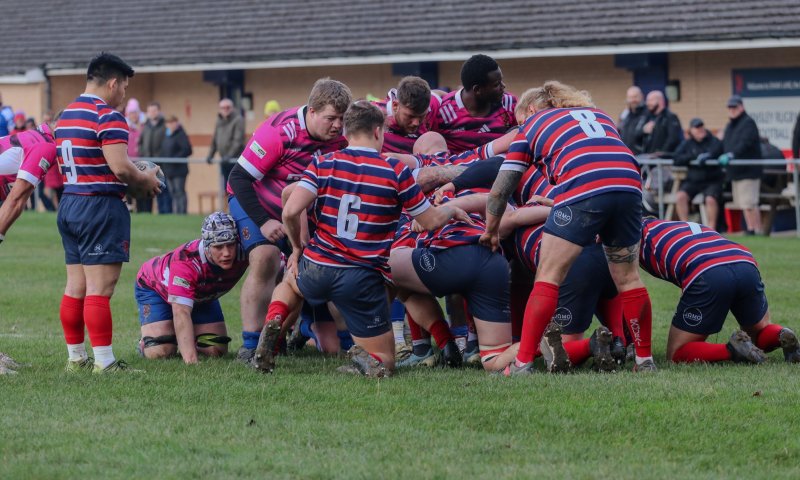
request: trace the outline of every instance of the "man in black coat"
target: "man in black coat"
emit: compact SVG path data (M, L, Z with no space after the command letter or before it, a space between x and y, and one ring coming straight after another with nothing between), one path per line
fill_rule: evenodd
M637 86L631 86L628 90L626 96L627 109L623 113L622 117L619 124L619 132L622 140L635 155L643 153L645 135L643 129L649 118L649 112L644 103L644 96L642 90Z
M185 188L185 184L188 173L188 163L184 162L164 163L161 167L166 179L172 198L172 211L177 214L186 214L187 208L187 198ZM161 157L187 159L192 153L192 147L187 135L176 116L172 115L166 119L166 134L161 147Z
M676 198L676 212L681 221L688 221L691 200L699 193L703 193L708 226L715 230L717 221L725 176L722 168L717 165L706 165L706 161L717 159L723 152L723 146L722 142L705 129L703 119L695 118L690 121L689 128L689 138L683 141L673 155L674 165L688 167L686 180L682 183Z
M643 131L646 136L644 146L644 153L649 153L658 156L670 156L677 148L683 140L683 131L678 117L666 107L666 101L662 92L655 90L648 93L646 100L646 104L647 108L650 113L650 120L643 126Z
M748 160L757 160L762 158L758 128L755 122L745 111L741 96L734 95L729 98L727 105L730 120L724 131L723 142L723 149L725 153L719 157L720 164L724 166L731 160L735 159ZM733 202L743 210L748 229L747 234L761 234L761 219L759 207L760 183L762 172L762 165L731 165L726 169L732 184Z

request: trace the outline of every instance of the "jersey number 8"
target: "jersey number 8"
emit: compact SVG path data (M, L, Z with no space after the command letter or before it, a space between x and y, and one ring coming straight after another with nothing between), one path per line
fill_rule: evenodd
M601 138L606 136L606 133L601 123L597 122L597 118L593 112L588 110L575 110L570 112L571 116L578 121L580 127L589 138Z
M341 198L337 216L337 236L346 239L355 239L357 233L359 220L357 215L353 213L348 213L352 209L358 209L361 205L361 199L357 195L345 194Z

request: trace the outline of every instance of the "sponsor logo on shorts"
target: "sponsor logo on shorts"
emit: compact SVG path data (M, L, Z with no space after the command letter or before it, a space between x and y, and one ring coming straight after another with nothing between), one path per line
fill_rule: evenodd
M127 240L122 242L122 248L125 254L128 254L129 252L129 243Z
M425 251L420 255L419 260L419 264L421 269L426 272L431 272L436 268L435 261L435 256L429 252Z
M147 319L150 317L151 311L151 307L149 304L145 304L142 309L142 313L145 319Z
M173 276L173 285L179 286L185 288L190 288L190 284L187 280L177 276Z
M250 145L250 149L259 159L263 159L266 154L266 151L259 145L257 141L253 140Z
M560 307L556 309L556 310L551 320L560 326L560 327L564 327L570 324L573 318L573 316L570 310L564 307Z
M683 319L686 324L693 327L698 325L702 322L703 318L702 313L699 309L695 307L687 308L683 313Z
M563 227L569 224L573 218L573 214L569 206L568 206L557 209L553 213L554 223L559 226Z
M98 243L93 247L93 251L87 254L90 256L97 256L104 255L108 253L102 244Z
M244 240L249 240L250 238L250 234L249 229L248 227L244 227L242 230L242 236Z

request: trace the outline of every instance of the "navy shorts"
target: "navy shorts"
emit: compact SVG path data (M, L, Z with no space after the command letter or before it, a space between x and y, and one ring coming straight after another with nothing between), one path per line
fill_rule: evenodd
M480 245L463 245L442 250L423 248L415 249L412 253L412 261L417 275L434 296L441 297L453 294L461 294L466 300L470 312L475 318L486 321L505 323L510 322L509 300L510 296L509 264L503 256Z
M383 276L375 270L358 267L349 268L319 265L303 257L300 262L297 284L306 302L313 306L323 305L329 301L333 303L344 317L349 331L353 336L366 338L379 336L391 330L389 305Z
M281 239L278 243L274 243L264 237L260 230L259 226L248 216L235 197L231 196L228 198L230 213L236 223L239 236L243 249L248 255L252 248L262 245L275 245L284 253L288 256L293 251L287 238Z
M135 287L135 297L138 307L140 325L144 325L164 321L173 321L173 316L172 305L167 302L154 291L147 288L142 287L137 284ZM192 324L197 325L224 322L224 316L218 298L210 302L194 303L191 314Z
M57 215L57 226L62 238L66 264L97 265L121 263L129 261L130 228L130 214L123 200L114 196L90 196L65 194L62 198Z
M623 192L610 192L587 198L578 202L552 209L544 227L546 232L580 246L585 246L595 242L595 236L599 234L603 245L610 247L627 247L640 244L641 238L642 199L641 193Z
M602 246L598 244L593 244L584 248L582 252L573 264L564 282L560 285L558 306L552 319L556 323L561 326L563 334L573 334L585 332L590 327L598 302L602 299L609 299L617 296L617 290L609 271L607 261ZM605 324L605 319L600 318L601 322Z
M679 301L673 320L672 325L681 330L702 335L710 335L720 332L729 311L733 314L740 326L745 327L751 326L761 321L768 309L768 304L763 283L757 268L749 263L734 263L712 267L699 275L684 291Z

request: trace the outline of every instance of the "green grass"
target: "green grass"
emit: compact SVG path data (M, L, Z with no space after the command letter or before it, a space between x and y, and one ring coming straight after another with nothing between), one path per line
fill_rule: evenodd
M57 312L65 277L60 242L53 215L25 213L0 248L0 350L30 365L15 376L0 376L0 478L335 478L800 478L798 420L800 366L783 364L780 352L771 353L768 364L760 366L669 366L663 361L666 332L680 291L667 283L647 278L654 306L654 346L661 371L654 376L581 374L565 376L536 375L526 379L491 378L476 370L402 372L393 379L374 381L337 375L334 370L342 361L310 353L279 359L276 373L266 377L225 358L186 368L179 360L152 363L140 360L133 349L139 332L131 286L140 263L197 235L200 217L134 217L131 263L125 266L112 306L115 322L115 352L147 374L101 377L63 374L66 353ZM747 239L760 263L775 321L799 328L796 279L800 266L800 241L793 239ZM235 349L240 345L238 289L222 299ZM725 342L736 323L730 318L723 331L710 341Z

